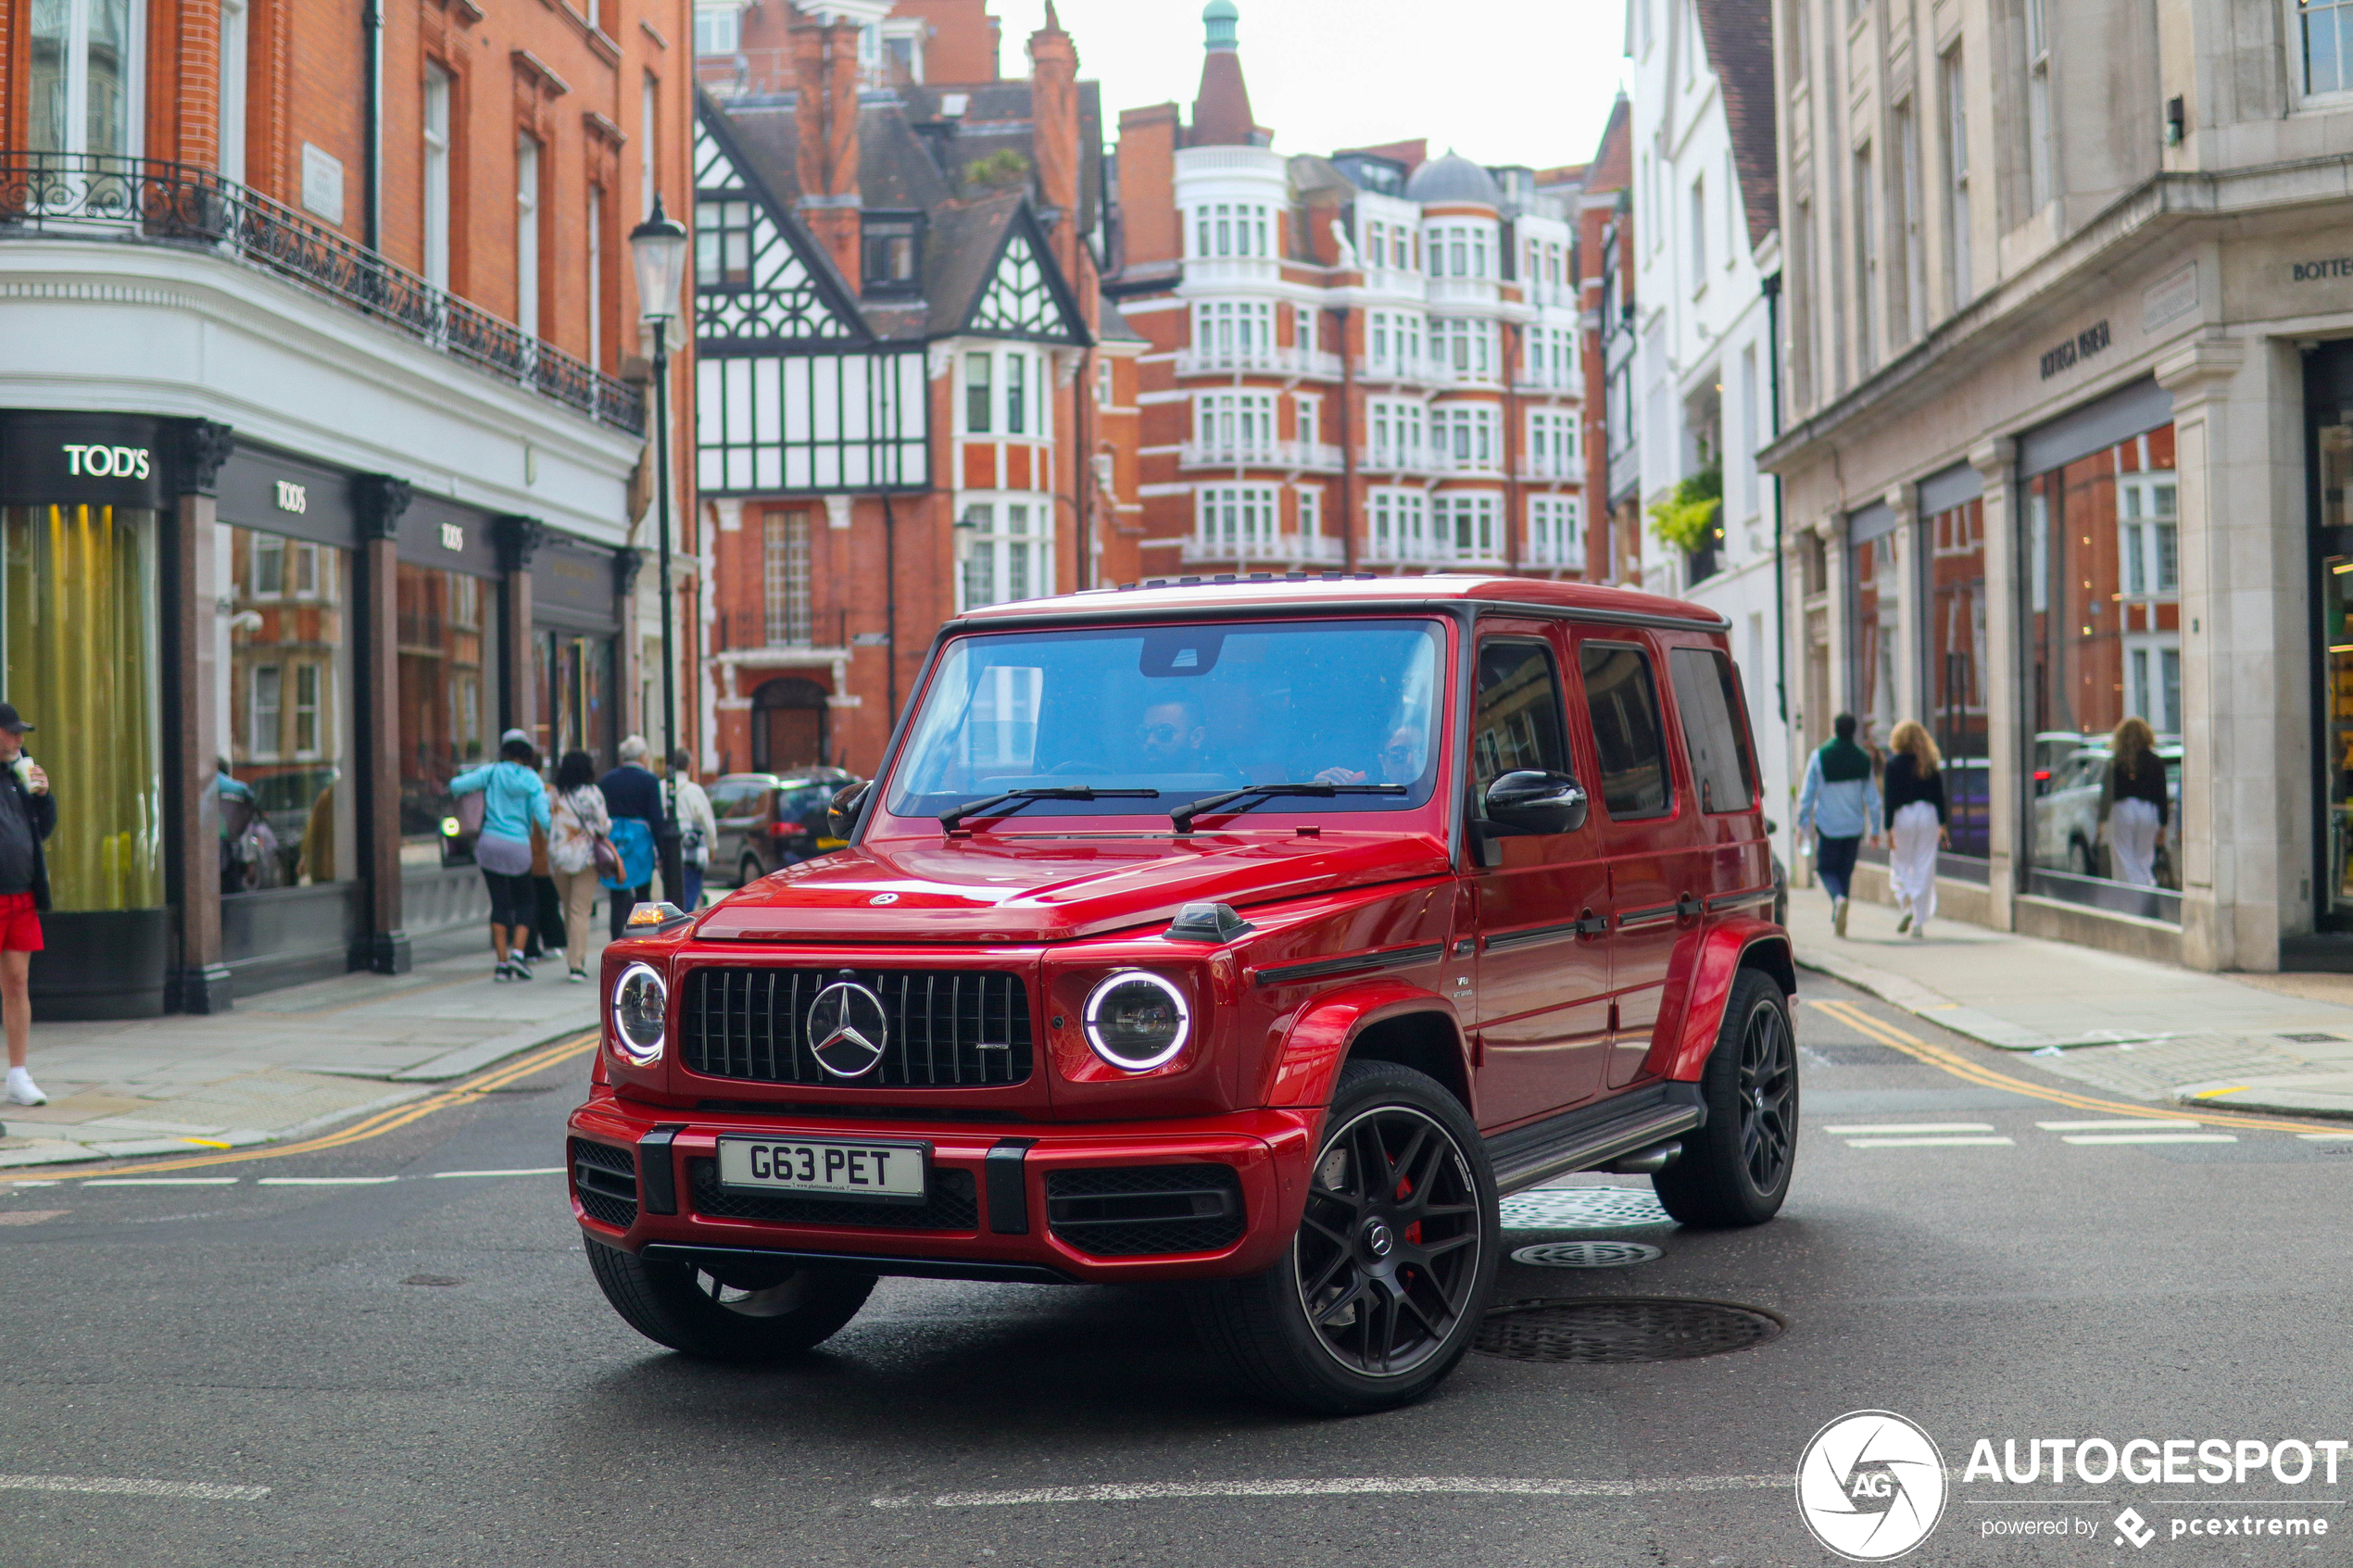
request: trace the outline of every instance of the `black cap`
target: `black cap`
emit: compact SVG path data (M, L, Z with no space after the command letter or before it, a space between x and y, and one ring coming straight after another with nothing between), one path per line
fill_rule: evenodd
M35 726L22 720L13 704L0 701L0 729L20 735L33 731Z

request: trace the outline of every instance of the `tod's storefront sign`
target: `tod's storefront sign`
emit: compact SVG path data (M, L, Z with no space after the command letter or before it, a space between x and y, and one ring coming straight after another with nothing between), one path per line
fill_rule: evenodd
M164 420L143 416L0 412L0 505L105 505L143 508L160 508L167 495L167 444L171 427Z

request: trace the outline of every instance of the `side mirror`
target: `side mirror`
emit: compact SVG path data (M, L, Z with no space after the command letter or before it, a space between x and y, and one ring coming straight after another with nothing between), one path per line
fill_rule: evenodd
M863 805L872 783L846 784L833 796L828 807L828 836L843 839L849 838Z
M1506 832L1524 834L1553 834L1574 832L1585 825L1590 801L1582 786L1569 774L1537 771L1519 771L1500 775L1490 784L1485 799L1485 813L1491 822Z

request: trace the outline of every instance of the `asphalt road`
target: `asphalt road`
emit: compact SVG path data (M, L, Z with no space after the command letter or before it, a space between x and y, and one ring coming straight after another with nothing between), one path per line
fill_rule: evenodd
M177 1172L216 1185L0 1187L0 1564L1810 1564L1835 1562L1806 1533L1787 1484L1809 1436L1844 1411L1890 1409L1921 1424L1957 1473L1977 1436L2352 1437L2353 1140L2208 1126L2196 1143L2083 1143L2101 1110L1974 1082L1992 1071L2080 1101L2083 1090L1809 975L1799 1013L1807 1123L1793 1195L1777 1223L1751 1231L1529 1229L1512 1246L1595 1236L1649 1243L1660 1258L1615 1269L1504 1268L1504 1297L1669 1296L1755 1304L1787 1319L1780 1337L1739 1353L1637 1365L1546 1365L1477 1354L1425 1405L1376 1418L1316 1423L1262 1409L1228 1388L1162 1293L886 1280L858 1321L804 1362L757 1374L689 1362L640 1339L609 1311L590 1281L559 1174L436 1175L559 1166L579 1060L340 1149ZM1907 1562L2353 1561L2351 1463L2337 1486L2019 1486L1954 1479L1943 1524ZM2153 1523L2293 1496L2298 1513L2340 1521L2330 1538L2117 1543L2107 1522L2128 1502ZM1987 1522L2062 1515L2098 1523L2096 1539L1988 1537ZM1201 1495L1059 1498L1051 1488L1170 1486ZM55 1490L57 1477L158 1483L143 1490ZM1919 1060L1887 1029L1951 1053L1962 1070ZM1365 1477L1353 1491L1261 1485ZM1496 1481L1560 1483L1549 1490L1472 1490ZM288 1180L396 1177L365 1185L288 1185Z

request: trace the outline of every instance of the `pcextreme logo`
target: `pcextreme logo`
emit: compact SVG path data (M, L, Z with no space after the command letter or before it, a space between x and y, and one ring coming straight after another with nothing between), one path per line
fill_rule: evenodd
M1947 1500L1947 1478L1938 1449L1925 1431L1904 1417L1884 1411L1860 1411L1839 1417L1818 1431L1802 1453L1796 1483L1796 1499L1801 1515L1816 1538L1831 1552L1854 1562L1877 1562L1902 1557L1926 1539L1941 1519Z

